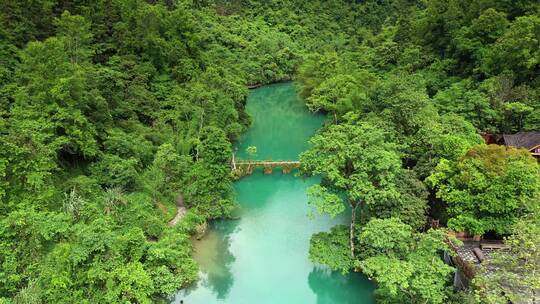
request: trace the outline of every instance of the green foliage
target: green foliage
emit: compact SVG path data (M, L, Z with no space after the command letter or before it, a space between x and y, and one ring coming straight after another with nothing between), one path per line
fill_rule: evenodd
M436 96L433 98L435 105L439 108L442 113L456 113L463 117L470 122L476 127L488 131L495 130L495 126L497 117L497 112L491 107L489 97L481 91L475 90L473 82L470 80L465 80L451 85L448 89L438 92Z
M384 256L395 256L399 258L403 258L403 255L408 251L412 237L413 230L409 225L405 224L398 218L392 218L388 219L372 219L362 228L359 238L359 245L361 250L360 257L365 258L379 255Z
M438 163L440 159L445 159L455 161L465 154L472 146L483 143L483 140L473 125L462 117L455 114L447 114L439 116L433 117L430 123L423 125L415 136L411 148L411 157L416 160L416 165L414 169L420 177L424 178L430 175Z
M334 271L339 271L344 274L348 273L354 266L355 260L351 257L349 245L349 230L347 226L341 225L333 226L330 232L321 232L313 235L310 242L309 257L311 261L326 265Z
M334 117L312 141L312 148L301 156L303 173L323 175L322 184L309 189L310 203L319 212L333 216L344 211L342 200L348 201L355 219L356 205L349 201L368 197L367 207L360 209L361 218L396 218L414 228L395 228L400 232L411 231L401 239L408 246L420 241L413 229L424 229L427 214L446 223L446 213L450 216L449 227L479 233L490 231L506 234L518 219L538 208L538 166L527 152L480 146L484 142L478 132L505 133L539 129L538 100L539 92L537 52L539 40L537 26L539 7L534 1L434 1L363 1L358 8L362 21L349 45L308 55L298 70L299 90L310 110L328 112ZM384 253L365 262L363 271L377 278L379 299L384 302L441 303L459 298L446 288L446 275L450 270L438 259L433 260L434 252L414 258L405 250L401 257L390 257ZM316 234L317 260L336 269L343 268L327 249L333 247L329 233ZM352 129L367 122L375 129L368 132L372 138L384 137L384 143L392 143L393 148L377 141L367 142ZM387 152L395 152L396 166L389 167L393 161L380 155L377 159L367 158L374 150L370 144L375 142ZM357 172L364 177L395 176L383 181L386 196L372 188L380 182L356 177ZM433 188L430 197L422 181L427 177ZM363 171L367 163L373 164L379 169ZM382 244L392 245L392 241L378 235ZM428 208L427 197L433 198L434 211ZM430 233L424 235L426 240L433 240ZM364 16L368 12L376 12L375 16ZM380 158L387 167L377 165ZM391 7L400 9L382 13ZM394 230L385 235L400 234ZM367 150L356 149L357 145Z
M538 46L540 45L540 17L536 15L518 17L509 28L493 46L486 57L484 65L486 66L486 72L495 75L503 71L508 70L513 72L521 79L525 80L535 76L540 62L540 55Z
M314 185L309 188L307 192L309 200L309 204L313 206L320 214L327 214L333 218L339 214L345 211L345 205L342 198L339 194L334 193L330 190L323 186L319 185Z
M536 109L528 115L524 122L524 129L529 131L536 130L540 129L540 109Z
M445 264L440 256L440 252L447 249L444 232L431 230L425 233L415 233L409 225L404 224L397 218L389 219L374 219L367 223L358 235L361 254L360 266L363 272L377 281L378 288L376 293L383 303L396 303L403 300L409 303L446 303L446 294L445 285L449 274L453 272L453 268Z
M491 230L509 234L511 225L538 206L538 166L526 152L473 146L481 143L477 130L498 133L538 129L540 125L539 32L540 5L534 0L427 1L405 0L379 1L260 1L250 0L158 1L126 0L81 2L24 0L0 2L0 299L20 303L150 303L190 283L197 276L188 235L205 220L229 215L234 206L228 165L232 154L231 145L251 122L244 110L248 85L297 79L299 90L311 110L328 112L334 117L312 141L313 147L301 156L304 174L322 176L322 183L310 189L310 203L317 211L334 216L345 211L345 200L352 209L351 227L338 227L313 237L309 257L342 273L359 266L355 242L367 246L370 256L362 256L363 270L379 282L378 294L387 302L444 303L447 268L434 253L444 249L436 232L416 233L425 224L427 192L422 181L426 176L447 205L452 227L479 233ZM382 220L371 224L402 236L404 240L388 240L369 225L364 230L372 243L404 241L398 250L372 249L355 234L357 216L365 222L374 217ZM190 212L174 229L165 225L175 212L178 197L183 197Z
M153 158L153 144L143 137L143 135L136 132L131 133L127 133L120 129L119 128L107 130L107 135L103 142L103 147L106 153L110 154L114 154L123 158L133 158L141 160L141 164L147 165Z
M336 115L342 115L349 111L353 108L350 97L357 88L358 86L356 79L352 76L348 75L338 75L322 82L319 86L318 85L307 100L306 103L308 107L311 111L317 111L323 109Z
M310 249L310 258L314 261L328 265L333 269L345 272L354 265L351 261L343 260L346 250L351 260L354 260L356 252L354 234L356 223L356 209L362 210L362 218L369 216L376 216L385 212L389 206L385 202L399 198L399 193L396 188L396 181L400 168L399 154L396 150L396 145L385 140L385 132L366 122L357 122L351 121L343 124L332 125L324 129L310 140L312 147L300 155L302 165L301 169L304 174L322 176L323 180L321 184L310 187L308 191L309 201L320 213L326 213L333 217L345 210L343 195L351 210L351 219L348 238L349 244L345 247L347 234L343 232L343 228L336 228L329 233L324 232L313 236ZM332 255L327 254L334 251Z
M91 23L82 16L72 16L69 11L64 11L60 18L56 18L53 23L56 28L56 36L62 39L67 54L72 64L78 64L88 60L93 53L91 45L93 37L92 33L90 31Z
M374 214L379 210L378 202L398 197L398 193L395 187L395 181L400 168L399 153L395 144L385 140L385 133L379 129L366 122L351 122L342 124L329 126L310 140L312 147L300 156L303 172L312 175L321 175L326 182L309 191L318 195L322 193L346 191L348 203L354 206L361 203L367 205ZM341 203L336 199L331 199L327 203L335 205Z
M60 1L3 3L0 17L2 42L0 46L0 140L2 144L0 155L1 244L0 249L0 298L13 298L16 302L57 303L150 303L187 285L196 278L197 268L191 257L190 235L201 222L228 214L234 206L228 172L231 140L236 139L249 120L244 111L248 67L231 60L223 64L220 51L228 47L213 33L202 33L197 16L204 16L212 24L218 24L220 17L208 10L198 10L186 2L170 6L136 0L111 2L69 3ZM266 74L273 72L275 62L282 70L279 74L263 78L261 82L289 79L294 65L293 52L285 51L265 61ZM184 195L190 214L177 230L165 225L175 210L179 195ZM251 47L268 45L264 52L276 51L284 46L259 33L259 42ZM242 52L234 46L228 56L238 58ZM250 72L260 73L262 65Z
M102 186L107 187L118 187L130 190L132 190L135 184L136 178L138 174L137 170L138 162L135 158L124 159L116 155L107 154L100 161L93 164L90 169L93 174Z
M494 231L500 234L509 234L512 226L521 217L537 209L540 185L539 167L536 161L526 150L512 149L494 145L480 145L474 147L463 157L456 161L441 160L436 170L429 178L430 183L437 188L437 196L444 200L449 206L448 211L450 216L449 227L461 231L466 230L474 234L482 234L488 231Z
M217 128L213 127L208 127L202 131L199 148L197 147L198 152L198 157L205 162L213 164L227 164L232 154L232 150L226 136L225 132Z
M375 93L374 102L381 114L381 118L392 124L394 129L404 136L410 136L415 134L419 127L423 125L432 117L433 113L426 90L425 85L420 77L397 74L398 75L391 74L380 84Z
M416 229L420 230L424 228L427 222L428 194L427 188L422 181L419 180L414 172L409 170L402 170L399 178L396 182L396 186L399 192L398 198L386 201L384 206L381 207L377 214L381 218L390 218L395 217L400 219L405 223Z
M246 148L246 153L251 156L255 156L257 153L257 147L255 146L250 146Z

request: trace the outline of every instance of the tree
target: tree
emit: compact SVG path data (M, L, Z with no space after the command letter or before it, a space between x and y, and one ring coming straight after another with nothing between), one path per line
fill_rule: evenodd
M18 70L19 80L24 89L18 91L12 113L12 126L20 132L28 128L27 121L33 121L33 128L40 128L39 132L47 135L54 136L53 147L57 152L84 157L92 157L97 154L96 127L92 118L93 109L101 100L89 78L88 58L77 57L74 62L67 51L66 38L51 37L43 42L30 42L21 55L21 64ZM85 45L83 44L71 51L76 52L84 52Z
M500 12L493 8L489 8L481 13L479 17L471 22L470 26L465 26L460 29L453 38L457 50L457 56L464 61L468 63L467 68L473 70L475 66L479 65L484 58L490 47L496 40L504 34L509 25L509 21L507 20L506 13Z
M246 153L250 156L248 157L253 157L257 155L257 147L255 146L250 146L248 147L247 147L245 151L246 151Z
M180 155L178 151L170 144L164 144L159 146L156 152L152 167L162 171L164 175L164 181L167 185L167 188L175 190L179 190L180 187L186 176L189 171L189 168L193 162L190 156L184 155Z
M80 64L88 61L93 52L91 44L93 36L90 30L91 23L81 16L74 16L69 13L69 11L64 11L59 19L58 17L53 21L56 27L57 37L63 40L63 44L72 64Z
M422 125L424 125L435 113L427 94L424 80L417 75L395 74L389 74L376 90L373 102L383 118L388 122L391 122L394 129L405 137L414 135ZM405 138L403 141L408 142Z
M315 112L320 111L331 113L336 123L346 112L354 111L366 112L373 107L373 101L370 99L374 89L378 83L378 76L366 69L360 69L349 74L338 74L330 76L326 79L322 79L320 83L312 90L306 100L306 104L310 110ZM340 64L349 66L353 63L348 62L349 58L345 57ZM302 82L301 89L308 89L309 84ZM300 79L303 81L311 81L308 79Z
M537 93L533 87L528 84L520 82L516 77L514 73L510 71L506 71L500 75L487 79L480 84L479 90L488 96L490 101L491 107L497 113L496 120L496 125L499 132L508 133L514 133L520 131L525 128L528 120L534 117L533 110L538 108L537 97Z
M423 22L419 25L420 35L426 45L435 52L442 54L446 54L451 52L452 38L456 33L467 21L465 7L461 5L461 1L457 0L446 1L442 0L435 0L429 2L426 9L423 13L425 17Z
M299 71L299 79L302 84L300 92L301 96L306 97L311 96L314 90L326 79L333 73L333 70L339 69L340 59L335 52L329 52L331 53L319 54L307 57L305 63L301 67Z
M310 260L326 265L333 271L339 271L343 274L345 274L355 267L355 260L351 255L349 247L350 247L350 228L345 225L336 225L328 232L320 232L313 235L310 242L309 256Z
M94 163L90 168L90 170L100 184L106 187L119 187L127 190L131 190L135 187L137 178L139 174L137 169L138 165L138 160L132 157L125 159L113 154L107 154L99 161Z
M415 171L403 169L400 174L400 178L396 182L396 186L400 195L396 198L385 201L381 201L377 216L380 218L390 218L395 217L400 219L405 223L418 230L423 229L425 226L427 221L428 201L427 199L429 194L425 185L422 181L418 179Z
M27 0L0 4L0 85L0 198L2 202L0 209L0 301L69 303L74 302L112 303L127 302L147 303L181 288L196 279L196 267L191 257L190 233L205 219L227 215L233 206L228 168L230 140L238 136L248 122L244 109L246 95L244 66L221 56L223 42L213 43L215 36L201 41L193 9L188 3L149 3L140 0L79 2ZM167 207L176 191L185 191L190 209L189 221L174 229L166 227ZM272 68L274 60L287 60L288 52L282 51L279 58L271 58L266 65ZM208 13L198 12L207 22L218 23ZM294 65L289 65L285 73L291 73ZM200 57L205 52L204 68Z
M358 235L360 255L359 265L363 272L377 282L378 287L376 294L382 303L397 303L401 302L414 303L445 303L447 281L449 274L453 272L453 268L445 264L440 255L441 252L448 249L444 240L446 236L443 231L430 230L425 233L418 233L413 231L412 227L403 223L397 218L388 219L372 219L363 227Z
M353 109L353 105L350 102L350 96L359 86L358 81L353 76L347 75L338 75L324 81L314 89L310 96L307 99L306 104L310 110L315 112L321 110L330 112L334 117L334 121L337 122L337 116L340 115L340 116Z
M484 11L481 14L477 19L473 20L470 27L473 35L476 39L478 39L484 44L489 44L494 43L497 39L503 35L509 25L506 14L504 12L500 12L493 8L489 8Z
M214 127L207 127L202 130L201 142L197 149L199 154L200 159L213 164L218 164L227 165L229 162L232 154L232 150L229 142L224 131L218 128Z
M540 193L540 183L539 166L535 160L528 151L520 149L507 149L503 146L491 145L479 145L474 147L464 156L456 161L441 160L435 171L427 180L436 188L438 197L448 204L448 211L450 218L448 224L450 228L460 231L466 230L474 234L482 234L488 231L493 231L502 235L510 233L512 225L516 223L520 217L530 213L537 207Z
M436 254L411 255L432 247L418 245L431 235L414 232L425 223L426 191L421 179L431 174L438 162L446 159L451 170L442 172L457 180L463 155L478 141L477 131L537 130L540 125L538 78L538 14L540 7L537 0L418 0L310 1L120 0L76 1L54 0L0 0L0 302L31 303L114 303L158 301L196 279L197 268L192 258L190 236L204 220L229 216L234 206L229 164L231 145L251 123L246 111L247 85L298 79L300 93L312 108L331 112L338 127L327 124L305 159L306 172L322 175L322 183L310 189L310 202L318 211L334 215L352 207L352 222L313 236L310 257L342 272L360 267L358 244L370 248L358 237L359 223L371 217L401 218L402 224L377 225L383 232L402 236L402 241L374 234L368 242L405 243L402 253L362 257L366 269L380 284L379 294L390 302L440 302L440 284L444 283ZM529 190L523 171L504 169L507 179L497 182L503 189L489 202L503 201L505 212L486 206L490 213L469 211L476 221L492 221L494 214L511 218L530 212L516 197ZM178 226L167 226L178 193L182 193L189 211ZM481 177L480 171L499 177L499 170L479 170L475 163L466 169ZM472 189L471 200L481 199L488 186ZM457 194L470 190L456 181Z
M461 157L474 145L482 144L483 140L473 125L462 117L452 113L442 115L433 117L430 123L424 124L414 136L411 145L410 155L415 162L414 171L418 173L419 177L423 179L431 174L441 159L456 161Z
M312 147L300 155L300 160L302 164L302 172L307 175L320 175L323 179L322 184L313 186L309 190L309 201L319 212L327 213L333 216L344 211L344 202L339 193L345 193L345 200L351 209L350 234L350 256L355 257L355 247L354 234L358 209L377 215L378 202L398 197L395 181L400 171L401 163L396 145L386 141L384 132L366 122L351 122L329 126L310 140Z
M39 1L27 0L15 2L9 1L0 3L0 10L2 14L0 17L1 27L6 29L5 33L6 39L20 47L33 40L42 40L53 33L52 20L54 16L53 11L57 1L53 0Z
M511 102L504 104L505 124L509 125L502 129L510 133L514 133L523 130L525 122L525 118L527 118L529 114L533 112L534 108L523 103L519 102Z
M525 130L536 130L540 129L540 108L538 108L529 115L526 117L524 127Z
M491 106L489 98L485 93L477 89L472 79L466 79L453 84L447 89L439 91L433 98L433 102L441 114L453 113L461 116L474 125L478 129L482 131L489 131L496 130L496 124L500 114Z
M540 64L540 16L534 15L519 17L511 24L509 28L504 34L493 46L489 53L485 57L482 68L488 75L496 75L506 70L511 71L517 75L519 80L525 81L535 76Z
M121 267L113 269L108 275L107 282L110 286L106 292L104 300L111 303L128 302L135 302L143 304L148 304L152 303L151 295L153 294L155 286L154 286L151 278L140 262L131 262Z
M411 226L403 223L399 218L381 219L375 219L377 218L371 220L361 228L358 234L360 252L359 257L362 260L379 255L396 257L401 259L407 256L414 231Z

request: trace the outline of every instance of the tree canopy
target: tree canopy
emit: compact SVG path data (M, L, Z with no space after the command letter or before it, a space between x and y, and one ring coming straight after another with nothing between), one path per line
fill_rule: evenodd
M388 219L373 219L364 226L358 236L361 253L359 266L369 277L375 277L379 286L377 293L384 303L396 303L405 301L409 303L446 303L445 279L455 270L439 258L440 253L448 249L445 241L446 235L441 231L430 230L426 233L416 233L411 226L401 222L397 217Z
M328 113L331 118L312 139L310 149L301 155L303 175L320 175L322 182L309 190L309 202L318 212L332 216L351 210L350 222L312 236L309 258L344 273L354 269L363 271L378 283L377 299L384 302L439 303L461 300L447 289L450 270L438 255L445 248L440 231L425 230L428 216L453 229L507 236L515 249L501 276L477 296L480 300L496 298L513 273L509 268L524 267L534 273L531 240L536 231L522 223L536 223L540 202L538 164L526 151L483 145L479 133L510 133L540 129L540 4L534 0L429 0L304 1L209 0L0 1L0 302L31 303L156 303L196 280L197 266L192 257L190 237L205 221L229 216L235 204L228 164L233 144L251 123L245 109L248 87L293 79L309 110ZM167 224L175 214L180 197L188 211L182 221L172 227ZM526 274L519 288L538 288L535 276Z
M500 234L510 234L512 225L521 217L531 213L538 209L540 182L539 167L535 159L531 157L528 151L516 149L507 149L503 146L489 145L474 146L465 156L455 162L441 161L429 179L437 189L437 195L449 205L448 212L451 217L449 221L449 227L461 231L466 230L474 234L482 234L489 231L494 231Z

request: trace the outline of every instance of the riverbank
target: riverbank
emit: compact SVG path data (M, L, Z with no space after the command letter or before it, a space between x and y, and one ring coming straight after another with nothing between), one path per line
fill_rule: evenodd
M346 221L347 215L333 219L326 217L308 219L309 208L306 191L309 186L319 181L315 178L302 179L292 175L284 175L278 170L267 176L260 169L234 183L237 201L240 205L240 218L236 220L221 220L213 222L204 238L194 242L195 252L194 256L201 268L199 281L188 289L180 291L175 298L175 304L182 299L187 303L337 303L372 303L372 286L365 276L357 273L344 276L313 264L308 260L309 240L313 233L326 230L333 225ZM247 110L253 119L253 124L236 145L238 159L298 159L298 154L308 148L307 140L322 126L325 116L311 114L297 95L293 83L282 83L263 87L252 91L248 99ZM257 155L251 156L245 153L247 146L257 146Z

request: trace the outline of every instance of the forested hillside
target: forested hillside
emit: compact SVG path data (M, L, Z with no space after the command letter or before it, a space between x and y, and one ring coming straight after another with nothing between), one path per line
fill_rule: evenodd
M331 231L315 234L311 241L310 258L341 272L362 271L377 282L376 297L382 303L535 303L538 299L539 236L533 233L539 229L540 187L539 166L529 151L485 144L480 134L509 134L540 129L540 5L535 1L443 1L433 0L402 3L397 1L383 2L376 6L396 5L399 12L363 25L353 34L355 45L307 55L299 68L297 80L310 110L327 112L334 119L311 140L312 148L301 156L304 175L322 175L322 183L309 189L310 203L321 213L334 216L345 211L344 203L353 211L349 226L335 226ZM455 270L442 262L441 251L451 252L447 244L448 236L441 230L428 229L429 218L453 230L506 239L512 247L509 253L493 253L493 260L484 263L473 284L475 294L457 293L451 288L450 274Z
M302 154L302 174L323 176L323 182L309 191L315 209L335 216L349 206L354 212L350 224L313 236L310 258L342 272L361 270L378 282L377 295L382 303L446 303L459 296L450 289L449 274L454 270L443 263L439 253L446 248L442 231L426 230L427 216L437 218L452 229L511 236L520 226L539 227L540 183L538 163L524 151L485 146L479 132L506 133L540 129L540 5L534 0L401 0L331 1L109 0L87 1L39 0L8 0L0 2L0 303L138 303L165 302L167 297L197 278L190 239L209 220L229 216L235 207L230 174L231 145L251 123L244 109L249 86L294 79L310 110L328 113L330 122L312 139L312 149ZM189 212L177 225L167 225L183 204ZM524 288L538 289L538 279L527 279ZM482 291L495 293L493 303L502 300L496 288ZM538 245L538 233L526 234Z

